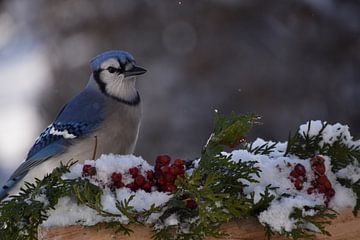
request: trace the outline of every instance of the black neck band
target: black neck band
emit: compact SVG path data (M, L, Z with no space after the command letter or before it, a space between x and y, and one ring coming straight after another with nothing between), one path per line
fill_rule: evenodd
M135 106L139 104L141 100L138 91L136 92L136 96L135 98L131 100L127 100L119 97L113 96L107 93L106 90L106 84L100 80L100 72L103 70L99 69L101 70L94 71L93 74L94 78L97 83L99 87L99 88L103 94L117 101L131 106Z

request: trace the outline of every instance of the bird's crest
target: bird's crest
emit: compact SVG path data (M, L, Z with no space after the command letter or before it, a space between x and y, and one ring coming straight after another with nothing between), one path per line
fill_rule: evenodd
M101 63L110 58L114 58L118 59L120 63L125 65L128 62L133 62L135 61L132 55L129 53L125 51L117 50L110 50L112 51L107 51L98 55L95 57L90 61L90 65L93 71L96 71L100 69Z

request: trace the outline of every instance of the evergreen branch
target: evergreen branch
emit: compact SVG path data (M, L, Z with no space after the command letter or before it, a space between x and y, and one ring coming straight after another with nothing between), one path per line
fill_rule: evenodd
M25 183L25 188L22 188L19 195L10 197L6 200L2 201L0 205L0 235L5 239L37 239L37 229L40 224L47 219L47 215L48 211L54 208L61 194L65 195L69 194L68 188L64 188L64 182L61 178L62 174L69 172L69 168L75 163L71 163L67 166L62 165L54 170L52 174L45 176L43 180L36 179L36 184ZM43 194L48 197L47 202L36 198ZM18 211L14 211L15 208Z
M160 228L154 229L153 234L151 237L152 239L157 240L169 240L174 239L173 237L173 233L175 230L175 226L165 226Z
M0 235L6 239L37 239L37 227L48 218L48 213L51 209L55 209L55 206L60 198L66 196L75 198L78 204L83 204L97 211L100 215L108 217L121 216L110 213L106 211L102 210L101 202L102 188L90 183L88 179L68 179L64 180L60 177L69 171L70 168L75 162L64 165L62 163L60 167L55 169L51 174L47 175L41 180L36 180L35 184L25 183L25 188L21 189L19 195L13 196L8 199L0 203ZM117 229L125 234L128 234L133 231L117 221ZM127 201L121 209L125 215L128 208ZM38 200L39 196L44 196L47 200ZM19 211L14 211L15 208Z
M274 151L275 148L277 144L276 142L274 143L269 143L267 142L262 145L255 147L253 147L253 143L248 144L246 150L251 153L256 155L260 154L261 155L267 155Z
M290 216L290 219L294 219L295 221L296 228L289 232L285 232L285 235L289 236L296 240L302 238L309 238L314 236L315 231L305 227L309 224L313 226L322 234L328 236L332 235L326 230L325 226L331 224L331 220L335 219L338 213L332 209L321 206L315 206L306 210L313 210L317 212L313 215L307 215L303 213L304 209L294 208L293 212Z
M332 171L335 173L341 169L349 165L353 164L357 165L360 161L360 145L350 144L346 138L340 133L332 143L324 142L322 136L325 129L328 125L328 123L322 123L322 127L319 132L319 133L313 136L310 135L311 121L309 121L308 125L307 132L300 134L298 130L294 135L289 135L288 143L286 151L284 155L285 156L292 154L304 159L312 157L318 154L322 155L327 156L331 159ZM357 196L357 201L356 205L353 210L354 215L357 215L357 212L360 208L360 181L353 183L344 179L338 179L340 183L344 186L352 189Z
M264 227L264 232L265 238L266 240L270 240L272 236L276 235L275 234L275 232L274 232L269 224L265 224Z
M265 210L269 207L271 203L275 198L275 196L270 193L269 190L273 190L275 189L270 186L272 185L267 185L263 193L260 193L260 200L255 203L252 208L252 216L256 216L261 212ZM254 194L253 191L250 195L253 202L255 202L254 198Z
M322 127L317 135L311 136L310 133L311 125L311 121L309 121L307 131L302 134L298 131L293 135L289 134L287 148L284 154L284 156L286 156L290 154L293 154L298 156L303 159L309 158L315 155L320 154L319 147L320 149L320 144L323 139L322 134L328 124L329 123L322 123Z
M252 115L241 116L233 113L229 118L219 114L216 115L214 131L203 149L200 162L197 168L193 170L191 176L186 176L182 179L177 179L176 184L178 188L172 199L168 202L167 207L160 219L160 225L164 223L166 219L174 213L176 213L182 223L176 226L162 228L157 230L154 235L154 239L165 239L164 236L168 239L202 239L207 236L211 236L215 237L224 236L224 232L219 231L219 226L234 219L239 219L248 217L257 209L265 208L270 202L272 198L267 190L261 197L261 200L256 204L253 197L243 194L244 188L247 186L245 182L256 182L253 176L259 176L260 172L259 168L255 166L255 162L247 161L233 162L230 156L222 154L226 146L231 147L240 143L254 124L256 118ZM191 209L185 204L187 199L190 199L196 203L196 209Z

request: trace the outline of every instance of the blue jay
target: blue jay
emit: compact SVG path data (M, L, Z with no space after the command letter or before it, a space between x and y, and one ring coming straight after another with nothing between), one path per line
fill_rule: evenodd
M145 69L136 65L133 56L124 51L114 50L102 53L90 61L92 73L86 88L64 106L53 122L41 133L28 153L26 160L19 166L0 190L0 200L10 195L16 194L24 184L24 181L33 183L36 177L40 179L62 163L66 163L70 160L75 160L81 162L88 159L97 158L103 153L132 154L137 140L141 117L141 110L140 97L135 85L136 76L146 73Z

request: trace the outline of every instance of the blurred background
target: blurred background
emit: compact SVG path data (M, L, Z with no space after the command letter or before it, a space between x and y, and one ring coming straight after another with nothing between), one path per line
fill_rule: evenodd
M9 0L0 3L0 183L4 181L22 160L38 135L54 118L61 107L84 87L90 74L88 62L94 56L109 49L123 49L133 54L139 65L146 67L149 71L137 81L144 105L144 116L136 152L151 162L157 154L167 153L174 157L193 158L197 156L212 130L214 108L222 112L255 113L262 116L263 125L256 127L249 138L253 139L257 137L285 141L290 130L295 131L298 125L312 119L318 119L348 124L356 137L360 134L360 2L356 0L276 0L272 1L250 0L115 0L100 1L94 0L52 0Z

